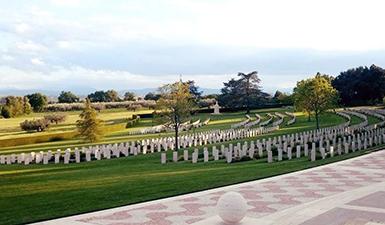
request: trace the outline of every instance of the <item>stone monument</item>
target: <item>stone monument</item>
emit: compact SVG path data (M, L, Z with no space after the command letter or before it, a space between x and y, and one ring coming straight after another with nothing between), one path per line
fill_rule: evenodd
M217 101L216 100L216 104L213 106L214 112L211 114L215 115L217 115L221 114L220 111L220 107Z

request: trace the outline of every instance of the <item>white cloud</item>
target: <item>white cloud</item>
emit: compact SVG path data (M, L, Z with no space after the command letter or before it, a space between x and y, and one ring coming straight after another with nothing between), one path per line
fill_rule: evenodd
M62 6L69 6L73 7L75 6L79 6L81 2L80 0L51 0L51 3L55 5Z
M42 59L36 58L32 58L31 61L32 64L39 66L45 65L44 61L40 60Z
M67 41L58 41L57 44L58 47L64 49L72 48L71 47L71 43Z
M4 61L13 61L14 59L14 57L6 54L5 54L1 56L1 59Z
M20 23L15 25L15 30L16 32L21 34L24 33L25 33L31 30L31 28L28 24L24 23Z
M36 43L30 40L29 40L25 42L20 42L16 43L16 48L23 51L32 52L37 52L46 51L47 49L46 47L38 43Z
M232 74L238 70L256 69L262 71L270 69L267 74L298 74L294 76L281 76L278 83L275 76L262 76L265 88L290 88L304 72L323 70L337 72L351 65L356 66L380 62L379 57L354 58L346 59L350 56L368 51L385 49L385 30L381 28L385 19L385 1L379 0L290 0L223 0L219 1L197 0L155 0L144 1L138 0L124 1L50 0L51 4L24 3L22 8L17 3L15 8L0 9L0 48L5 54L0 57L2 66L8 66L8 72L15 73L15 77L30 78L13 80L12 76L0 71L1 75L8 76L10 81L4 81L0 85L56 87L58 85L77 85L72 80L98 88L116 87L122 84L128 87L157 87L163 83L175 81L179 76L169 75L176 70L193 74L184 76L184 79L195 79L201 87L218 88L222 86L222 82L229 79L231 75L213 75L214 71ZM316 49L315 53L307 59L300 58L299 49ZM314 55L324 50L331 62L320 61ZM272 49L291 49L289 55L278 56ZM339 55L338 63L333 56L335 52L347 52L347 57L343 58ZM303 63L302 67L290 66L291 71L286 71L290 62ZM151 66L151 73L159 75L145 75ZM135 75L125 71L135 71ZM127 57L127 66L120 66L125 63ZM217 49L214 54L210 49ZM100 69L86 69L83 67ZM273 63L275 59L281 60Z

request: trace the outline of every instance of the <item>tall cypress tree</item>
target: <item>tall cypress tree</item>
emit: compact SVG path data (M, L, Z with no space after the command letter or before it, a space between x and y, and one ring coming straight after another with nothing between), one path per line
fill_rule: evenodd
M97 113L96 111L92 106L90 101L87 97L85 104L85 108L81 114L79 116L81 119L77 121L77 127L80 135L85 141L94 142L98 141L99 140L103 137L103 121L97 118Z

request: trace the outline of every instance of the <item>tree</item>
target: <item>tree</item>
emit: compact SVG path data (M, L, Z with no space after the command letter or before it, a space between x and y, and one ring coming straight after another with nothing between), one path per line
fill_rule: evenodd
M251 107L256 107L261 105L267 102L270 97L270 95L261 91L258 85L260 81L257 76L257 72L252 72L248 74L239 73L240 79L237 80L233 78L227 82L224 83L224 87L221 89L221 93L218 97L218 101L221 106L228 108L242 108L246 107L249 114L249 112Z
M277 90L274 95L273 98L274 100L278 100L280 96L282 96L284 93L278 90Z
M293 96L289 94L287 94L277 90L276 93L275 93L273 98L274 102L279 103L277 104L292 105L293 103Z
M28 98L24 97L9 96L5 97L5 104L2 108L1 111L1 115L5 118L10 118L15 117L26 114L30 114L31 112L31 106L29 103Z
M118 93L114 90L108 90L106 93L107 102L115 102L120 101L120 99Z
M95 92L88 95L87 98L92 102L107 102L107 96L105 92L103 91L95 91Z
M336 107L338 99L338 94L337 90L332 87L331 82L331 77L317 73L315 77L304 80L297 82L297 85L294 89L294 101L296 109L306 112L309 116L314 113L316 120L316 126L319 130L319 116L324 112L329 109Z
M120 99L118 93L114 90L109 90L105 92L103 91L97 91L88 95L87 98L89 98L91 102L115 102L120 101Z
M44 107L47 105L48 101L47 96L44 95L40 93L33 93L35 94L26 95L25 98L26 96L29 100L29 102L35 112L39 112L43 111Z
M247 74L243 73L238 73L238 76L242 78L239 80L244 82L241 82L244 92L247 110L247 114L251 113L250 112L251 94L252 91L259 91L259 86L260 80L257 75L259 73L256 71L254 71Z
M62 113L55 113L53 114L49 114L44 116L44 119L50 122L51 123L55 123L57 126L57 124L65 121L66 119L66 115Z
M24 114L30 114L32 112L32 108L30 102L29 104L29 99L26 97L24 97L23 100L23 110Z
M103 129L102 131L103 121L97 118L97 112L92 108L90 100L87 98L85 103L85 107L83 111L79 116L80 118L81 119L77 121L77 128L80 135L81 136L87 141L91 142L95 142L101 139L103 135Z
M1 112L1 116L4 118L12 118L12 114L10 108L8 106L4 105L3 107L2 105Z
M58 97L58 102L61 103L74 103L79 101L79 97L75 95L75 94L70 91L62 91L60 95Z
M192 98L191 94L189 90L189 85L180 81L172 84L167 84L160 88L161 97L157 103L157 108L160 112L159 113L160 119L167 122L171 122L175 132L175 150L178 151L178 134L181 123L187 118L191 116L191 111L194 106L194 102Z
M132 92L126 92L124 95L124 100L127 101L135 101L135 94Z
M146 100L152 100L156 101L160 99L159 98L162 96L160 94L156 94L152 92L150 92L146 94L144 98Z
M189 86L189 91L191 95L191 96L195 103L197 103L201 98L203 92L201 91L199 91L199 87L197 85L196 87L195 81L191 80L188 81L184 83Z
M340 73L340 75L335 78L332 83L333 87L337 89L340 94L341 99L341 103L346 106L369 105L380 103L385 96L385 70L375 65L369 67L361 67L350 69L346 71Z

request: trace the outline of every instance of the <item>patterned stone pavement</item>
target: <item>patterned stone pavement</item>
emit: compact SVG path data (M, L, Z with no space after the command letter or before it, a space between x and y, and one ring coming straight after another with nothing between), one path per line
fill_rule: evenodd
M216 203L220 196L228 191L236 191L243 195L247 201L248 207L247 217L243 224L255 224L257 220L259 224L332 224L337 225L352 224L363 225L372 222L385 224L385 151L383 150L365 156L311 169L257 181L250 182L161 200L123 207L45 222L40 224L72 224L95 225L176 225L199 224L215 224L220 220L216 215Z

